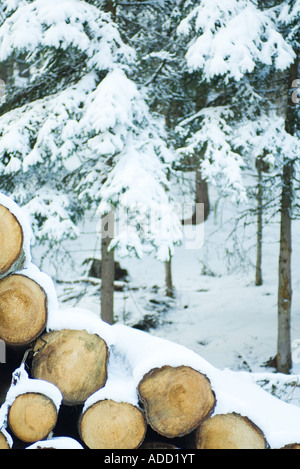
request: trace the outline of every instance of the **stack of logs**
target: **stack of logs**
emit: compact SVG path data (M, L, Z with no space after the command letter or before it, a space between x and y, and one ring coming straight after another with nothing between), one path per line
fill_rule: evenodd
M212 388L210 380L203 374L189 366L173 366L167 365L149 370L136 385L137 404L107 398L99 399L87 406L88 399L106 386L108 376L109 346L101 336L83 330L63 329L46 331L48 311L47 295L41 285L24 274L22 270L24 263L23 235L22 226L5 205L0 206L0 337L6 343L8 362L0 365L0 389L4 395L14 386L13 371L20 366L19 358L28 349L26 364L32 382L43 380L58 389L63 399L59 409L51 398L51 394L34 391L34 386L17 394L12 401L6 402L4 397L1 404L7 407L6 419L0 425L0 449L23 448L38 442L37 448L51 447L51 438L62 436L75 439L83 449L115 449L158 448L231 449L268 449L268 444L261 430L248 418L235 413L219 415L214 415L217 396ZM61 434L66 425L73 426L66 434ZM10 381L5 380L5 373L9 373ZM13 446L7 436L12 437Z

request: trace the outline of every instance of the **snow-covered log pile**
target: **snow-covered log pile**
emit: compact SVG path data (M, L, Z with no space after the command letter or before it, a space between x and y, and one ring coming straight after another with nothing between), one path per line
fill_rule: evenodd
M238 449L297 448L300 444L300 408L283 402L272 396L252 382L250 374L216 369L194 352L180 345L122 325L108 325L92 312L74 308L66 310L60 309L52 280L31 263L29 243L30 230L19 209L10 201L0 194L0 210L2 214L0 232L0 260L2 264L0 286L0 338L6 342L8 349L24 347L24 359L13 370L5 399L0 409L0 449L20 448L37 449L133 449L141 448ZM6 223L11 231L17 230L21 236L6 235ZM0 365L0 390L2 383L2 370L12 364ZM16 255L5 255L16 250Z

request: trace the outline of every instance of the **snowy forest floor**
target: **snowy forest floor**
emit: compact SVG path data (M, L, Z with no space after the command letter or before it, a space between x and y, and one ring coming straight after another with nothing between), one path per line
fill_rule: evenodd
M141 260L133 258L119 259L122 268L127 269L129 275L127 283L118 283L124 290L115 292L115 318L118 323L147 328L151 334L168 339L192 349L218 369L228 368L234 371L251 373L258 384L268 391L286 401L300 406L300 364L295 359L291 376L276 375L274 368L267 367L267 362L276 355L277 329L277 285L279 245L279 219L274 218L264 226L263 259L263 286L255 287L256 232L255 217L246 219L250 223L245 226L243 219L236 230L235 225L240 212L228 201L224 201L213 207L209 217L204 226L204 244L197 249L187 249L185 245L177 247L172 262L173 281L175 289L175 299L166 298L165 291L164 265L150 255ZM96 220L88 216L81 227L83 231L77 240L65 243L58 254L52 258L47 257L41 265L41 250L33 247L32 251L35 263L54 280L61 307L79 307L88 309L100 315L100 281L87 276L84 260L100 256L100 241L96 235ZM293 223L293 273L292 341L294 345L300 336L300 220ZM185 226L185 234L191 237L196 227Z

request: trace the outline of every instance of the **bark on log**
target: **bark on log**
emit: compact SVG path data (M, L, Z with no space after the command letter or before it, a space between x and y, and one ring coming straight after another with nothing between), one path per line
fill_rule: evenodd
M43 289L36 282L25 276L17 274L14 274L0 280L0 338L10 345L22 346L30 343L43 332L47 319L47 298Z
M19 270L22 266L23 260L23 231L21 225L13 214L4 206L0 204L0 278L6 275L14 269Z
M294 443L296 444L289 444L281 448L281 449L288 450L299 450L300 448L300 444Z
M111 400L104 400L96 403L87 409L82 416L79 424L81 437L85 444L91 449L137 449L142 443L145 437L147 426L143 413L135 406L126 402L118 402Z
M90 334L84 330L75 330L63 329L65 330L52 331L39 338L34 347L34 357L32 363L32 374L34 378L41 379L55 384L59 389L63 396L63 404L70 405L82 404L92 394L104 386L107 378L108 347L104 340L95 334Z
M148 449L146 450L152 449L156 450L161 449L172 450L176 450L178 449L177 446L170 444L162 442L146 442L141 445L140 449Z
M55 427L57 420L57 408L51 399L47 396L37 393L26 393L18 396L13 403L9 410L8 417L8 423L11 430L17 438L26 443L32 443L44 439Z
M209 381L206 376L189 367L185 366L174 367L168 366L154 369L147 373L140 382L138 388L140 399L144 406L147 420L150 426L158 433L168 438L180 437L190 433L197 428L203 419L210 415L214 408L216 400Z
M231 414L224 414L216 415L204 421L199 427L196 434L196 449L267 449L267 443L261 430L249 419L238 414L233 413Z
M5 436L1 431L0 434L0 450L6 450L11 449L9 444Z

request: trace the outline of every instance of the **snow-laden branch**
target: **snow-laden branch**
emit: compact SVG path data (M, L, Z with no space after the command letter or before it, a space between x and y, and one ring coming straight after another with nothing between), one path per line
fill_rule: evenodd
M194 8L182 21L178 29L178 33L188 37L190 41L187 48L186 58L190 71L202 70L206 79L210 80L216 76L225 76L227 81L231 78L239 80L247 73L253 72L257 64L273 65L280 70L284 70L292 63L295 57L295 53L292 48L278 31L275 22L274 15L269 11L261 11L251 2L244 0L203 0L200 5Z

